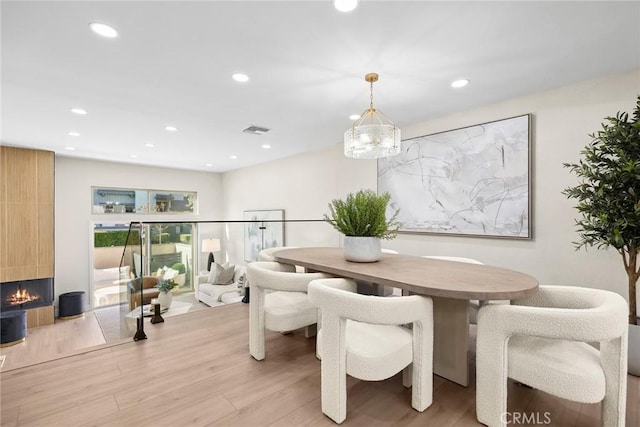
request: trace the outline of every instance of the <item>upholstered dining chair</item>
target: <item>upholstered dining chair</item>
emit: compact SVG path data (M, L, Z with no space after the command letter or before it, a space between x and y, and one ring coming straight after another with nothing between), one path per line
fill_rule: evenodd
M275 260L273 256L273 253L280 250L289 249L293 249L297 247L289 246L281 246L279 247L274 247L268 248L261 250L258 254L258 261L269 261L274 262Z
M476 409L478 421L491 427L505 425L504 415L507 410L507 378L511 378L521 383L564 399L585 403L596 403L602 401L602 426L623 426L625 422L627 363L628 306L625 300L617 294L603 290L558 286L540 286L536 295L515 301L510 305L488 304L479 309L476 363ZM588 343L600 343L598 349Z
M276 262L273 253L281 250L290 249L294 249L298 247L292 246L281 246L279 247L274 247L268 248L261 250L258 254L258 261L265 261ZM305 273L305 268L297 265L295 271L301 273Z
M247 276L250 287L250 354L257 360L263 360L265 356L265 329L278 332L287 332L317 324L317 308L308 300L307 289L309 282L315 279L331 277L324 273L297 273L294 266L275 262L266 262L258 261L247 264Z
M321 403L323 413L339 424L346 419L346 374L368 382L387 379L402 371L404 385L412 388L412 407L421 413L432 404L433 340L433 307L431 298L417 295L393 298L357 294L355 280L336 278L315 280L309 284L309 297L312 303L318 306L321 313L322 326L317 335L317 348L321 363ZM413 324L413 329L404 328L402 324Z

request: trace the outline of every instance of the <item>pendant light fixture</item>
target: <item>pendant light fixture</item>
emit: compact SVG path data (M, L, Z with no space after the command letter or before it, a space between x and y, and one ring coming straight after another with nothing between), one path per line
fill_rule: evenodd
M344 154L348 157L358 159L371 159L389 157L399 154L401 150L401 131L395 125L382 111L378 110L373 107L373 83L377 81L379 77L377 73L370 73L365 76L365 81L370 82L370 106L362 114L344 134Z

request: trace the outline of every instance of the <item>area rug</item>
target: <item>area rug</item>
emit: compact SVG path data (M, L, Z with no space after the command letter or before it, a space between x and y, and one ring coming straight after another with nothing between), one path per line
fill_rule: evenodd
M97 319L106 342L111 343L131 338L135 331L135 318L126 318L129 311L128 303L125 303L96 309L93 312ZM172 304L170 312L163 314L163 317L170 317L200 310L209 309L210 307L196 300L193 292L185 294L175 295L172 300L177 304ZM231 303L239 302L240 298L237 301L233 300L226 301L226 304ZM225 305L225 303L221 303L218 305Z

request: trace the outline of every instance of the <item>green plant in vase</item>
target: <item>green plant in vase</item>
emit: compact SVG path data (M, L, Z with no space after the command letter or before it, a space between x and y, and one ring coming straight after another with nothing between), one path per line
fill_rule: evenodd
M401 225L396 219L399 213L398 209L390 219L386 219L386 212L390 199L390 193L378 195L371 190L360 190L354 194L350 193L344 200L335 199L329 204L330 214L325 214L323 218L337 230L346 236L358 236L375 237L388 240L395 238Z
M176 286L177 286L173 279L167 279L169 280L162 279L164 280L160 280L159 284L156 286L159 290L161 293L165 293L169 292Z
M400 210L395 211L388 220L386 215L391 196L388 192L380 195L371 190L362 190L350 194L344 199L334 199L329 205L329 214L324 214L324 219L345 236L345 254L347 261L368 262L377 261L380 256L381 246L380 239L390 240L396 237L402 224L396 220ZM349 252L357 246L367 252L359 255Z
M165 311L169 309L172 303L173 296L171 290L177 285L172 279L161 279L156 287L160 291L157 299L160 305L161 311Z

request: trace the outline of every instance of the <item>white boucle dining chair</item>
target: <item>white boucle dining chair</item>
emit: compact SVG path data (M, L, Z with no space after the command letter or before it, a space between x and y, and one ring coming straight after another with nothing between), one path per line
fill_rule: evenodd
M317 352L321 359L321 398L322 412L338 424L346 420L346 375L369 381L377 381L387 379L402 371L404 385L412 388L412 407L421 412L431 405L433 389L433 307L431 298L417 295L393 298L357 294L355 280L336 278L315 280L309 284L309 297L312 303L318 306L322 316L322 326L317 335ZM402 324L413 324L413 329L403 328Z
M257 262L249 263L247 267L247 276L250 287L250 320L249 325L250 339L249 346L251 355L257 360L263 360L265 356L265 329L278 332L287 332L317 324L317 308L308 300L307 289L310 280L332 277L324 273L295 273L295 266L273 262Z
M298 248L293 246L280 246L278 247L274 247L268 248L261 250L258 254L258 261L262 261L277 262L274 257L273 254L278 251L288 249L293 249ZM305 273L305 268L297 265L295 271L301 273Z
M602 401L602 426L624 426L625 420L627 361L628 305L622 297L612 292L594 289L558 286L540 286L535 296L512 301L512 305L488 304L479 309L476 363L476 409L478 421L491 427L506 425L504 415L507 410L507 377L563 399L585 403L596 403ZM600 343L598 349L588 343Z
M275 260L273 256L273 253L281 250L288 249L293 249L297 247L289 246L280 246L278 247L274 247L263 249L258 253L258 261L268 261L275 262Z

